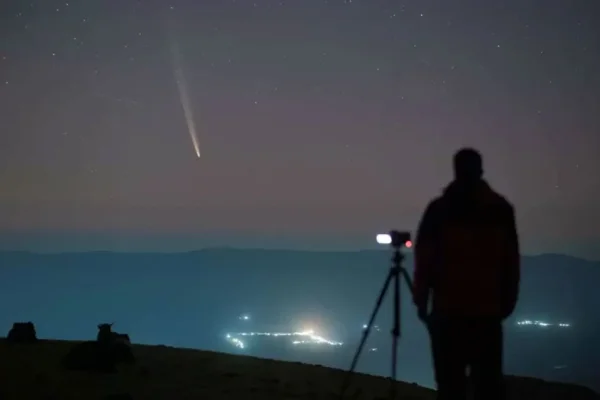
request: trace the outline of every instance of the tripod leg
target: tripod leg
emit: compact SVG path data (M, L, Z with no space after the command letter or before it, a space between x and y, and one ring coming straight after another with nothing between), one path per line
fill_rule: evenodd
M381 306L386 293L390 283L395 273L392 269L390 271L378 297L375 308L373 310L371 315L366 329L364 330L362 338L352 361L350 369L347 371L342 387L340 398L343 398L348 386L350 382L351 377L354 372L360 356L378 312Z
M411 294L413 293L413 283L411 278L408 272L405 268L401 268L401 272L406 282L408 287Z
M397 361L397 352L398 342L400 335L400 280L399 269L397 266L394 281L394 306L393 310L394 316L392 335L392 354L391 367L390 386L390 398L395 400L396 395Z

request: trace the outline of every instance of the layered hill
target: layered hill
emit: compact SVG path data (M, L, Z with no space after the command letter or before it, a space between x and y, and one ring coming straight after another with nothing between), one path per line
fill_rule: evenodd
M23 400L30 399L49 400L142 399L146 400L229 399L337 399L345 371L319 366L196 350L157 346L133 345L137 365L120 367L117 373L109 374L74 372L64 371L60 366L61 358L78 342L68 341L42 340L33 344L11 344L0 340L0 400ZM547 382L531 378L508 377L509 399L533 400L538 399L595 400L600 397L590 390L579 386ZM361 399L387 399L390 383L387 379L369 375L355 374L346 398ZM414 384L397 382L398 398L418 400L435 399L435 391Z

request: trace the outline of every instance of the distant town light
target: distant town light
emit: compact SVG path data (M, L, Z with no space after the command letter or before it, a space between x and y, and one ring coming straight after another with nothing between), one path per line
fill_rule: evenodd
M561 328L567 328L571 327L571 323L552 323L544 321L534 320L521 320L516 322L516 324L520 326L537 326L542 328L546 328L555 326Z
M332 346L342 346L344 343L329 340L317 335L311 330L299 332L244 332L229 334L226 335L226 339L237 347L244 349L246 347L243 341L236 336L244 337L253 336L264 336L279 337L283 336L296 337L300 337L299 339L291 341L293 345L309 344L324 344Z

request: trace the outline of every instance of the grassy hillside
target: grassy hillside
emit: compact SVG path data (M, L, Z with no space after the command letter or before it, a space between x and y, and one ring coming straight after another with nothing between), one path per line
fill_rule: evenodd
M43 340L31 345L10 345L2 340L0 344L0 400L19 400L34 399L47 400L142 399L146 400L225 399L337 399L344 371L317 366L186 349L180 349L161 346L133 346L138 361L136 366L122 366L116 374L98 374L63 371L59 366L61 358L76 342ZM509 377L510 399L600 399L597 395L587 389L575 386L550 383L532 379ZM389 381L383 378L357 374L346 398L363 399L385 399L389 389ZM399 399L434 399L434 391L413 384L398 383ZM121 397L117 395L129 395L132 397Z

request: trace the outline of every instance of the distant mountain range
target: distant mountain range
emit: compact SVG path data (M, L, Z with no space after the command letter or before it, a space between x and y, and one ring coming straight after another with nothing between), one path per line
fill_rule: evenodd
M313 288L322 286L322 279L328 278L327 284L335 285L333 291L353 290L363 292L368 289L370 297L374 296L377 288L382 284L389 262L390 252L378 250L325 252L315 251L221 248L212 248L197 251L177 253L130 253L92 252L49 254L24 252L0 252L0 278L7 278L17 270L43 268L42 274L61 273L68 270L76 273L77 269L101 268L106 274L117 271L124 276L134 273L159 274L162 268L181 274L188 273L197 277L209 275L211 279L219 281L229 273L240 276L260 276L267 282L277 283L294 282L298 285L306 283ZM522 271L521 302L516 314L522 311L542 318L548 314L564 320L576 319L582 323L594 320L600 323L600 294L598 290L600 279L600 261L594 261L558 254L522 256ZM413 263L412 254L408 253L404 264L411 273ZM250 288L247 280L244 287Z
M79 269L101 268L106 274L117 271L124 276L134 273L159 274L162 267L179 274L189 273L193 276L204 276L219 281L229 273L240 276L260 276L267 282L277 283L294 282L298 285L306 283L312 287L321 286L323 279L327 278L334 291L356 290L362 292L369 288L376 289L383 281L389 262L390 252L377 250L324 252L320 251L276 250L221 248L212 248L198 251L175 253L129 253L95 252L48 254L24 252L0 252L0 277L8 278L13 272L42 268L38 273L49 274L53 271L59 275L68 270L75 272ZM558 254L545 254L522 257L521 305L516 312L525 311L540 318L549 313L564 320L575 319L584 323L600 317L600 294L597 289L600 278L600 261L594 261ZM412 254L408 253L404 264L411 273L413 263ZM369 290L369 297L375 296L375 290ZM243 286L250 289L249 281Z

